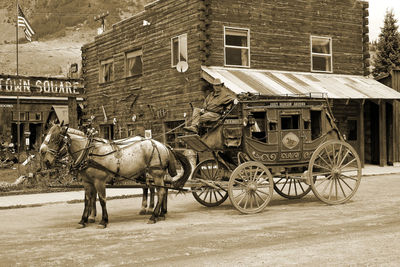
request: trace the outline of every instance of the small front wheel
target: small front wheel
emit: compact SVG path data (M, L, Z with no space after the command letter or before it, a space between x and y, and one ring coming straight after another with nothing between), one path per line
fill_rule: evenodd
M203 179L209 181L209 182L226 181L229 179L230 172L223 164L219 164L215 159L208 159L199 163L196 167L193 172L192 179ZM228 193L222 189L220 190L204 185L205 186L192 187L192 193L195 199L201 204L207 207L213 207L218 206L224 202L228 197Z
M272 176L269 170L261 163L253 161L248 161L238 166L233 172L230 178L228 186L229 198L236 209L245 214L253 214L262 211L268 204L272 198L273 190L273 185L274 185Z

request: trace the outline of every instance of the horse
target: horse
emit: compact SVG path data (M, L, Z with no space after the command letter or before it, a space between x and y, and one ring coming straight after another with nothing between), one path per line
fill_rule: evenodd
M44 164L50 167L54 164L55 159L63 146L66 144L70 155L74 162L72 167L77 170L78 176L82 181L85 193L84 209L80 223L81 227L85 227L88 222L89 215L93 215L93 208L95 204L97 193L102 209L102 218L98 226L105 228L108 223L108 215L106 205L106 182L113 177L119 177L136 180L143 176L147 186L151 185L157 188L157 203L148 222L149 223L155 223L160 219L165 218L166 208L166 188L181 190L189 177L191 173L191 166L187 158L181 153L153 139L146 139L142 137L134 137L125 142L111 142L107 140L88 136L81 131L58 124L54 124L49 130L41 146L40 151ZM165 177L167 172L172 177L177 176L176 165L176 159L182 164L183 172L180 177L171 181L171 187L166 187Z

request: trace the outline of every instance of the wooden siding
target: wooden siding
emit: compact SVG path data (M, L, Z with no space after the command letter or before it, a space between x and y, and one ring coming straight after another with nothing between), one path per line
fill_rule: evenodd
M190 101L197 105L205 98L202 90L204 83L200 78L199 71L201 65L199 43L200 6L200 1L196 0L180 1L158 1L147 6L144 12L138 14L113 26L111 30L97 37L93 43L84 46L82 50L85 82L87 94L87 117L96 116L96 124L104 124L102 104L107 115L108 123L115 117L118 123L114 134L116 138L126 136L128 125L133 123L131 118L135 113L137 117L136 126L140 131L135 134L144 134L143 129L153 129L153 136L162 130L161 121L184 120L184 112L188 113L190 109ZM186 33L188 38L188 60L189 68L186 73L179 73L176 69L171 67L171 38ZM143 76L125 77L125 70L124 53L134 49L142 49L143 55ZM99 60L114 58L114 81L103 84L98 83L99 71ZM155 118L157 111L165 111L166 115L162 120ZM150 26L143 26L143 20L150 21Z
M253 0L159 0L147 5L144 11L116 24L108 31L96 37L94 41L82 47L83 74L87 98L85 103L86 119L95 116L95 125L113 122L113 117L117 120L114 137L118 138L126 136L130 125L134 124L137 130L135 134L143 134L144 129L153 129L153 136L163 131L163 122L168 121L184 120L183 114L190 112L189 102L196 106L200 105L204 97L206 84L200 77L200 65L223 66L224 58L223 27L228 26L245 28L250 28L251 68L309 72L311 68L310 43L310 35L329 36L333 39L333 73L362 75L364 71L365 52L364 48L367 25L367 8L363 2L352 0L303 0L289 1L277 0L271 1ZM178 73L171 65L170 38L186 33L188 37L188 60L189 68L186 73ZM124 53L141 48L143 53L143 76L125 77ZM99 85L99 62L110 58L114 59L114 81ZM166 111L165 118L156 118L157 111ZM143 20L150 21L150 26L143 26ZM138 117L135 123L131 119L134 114ZM103 108L107 115L107 121L104 121Z
M368 20L364 21L365 13L362 2L351 0L305 0L289 1L277 0L273 1L253 0L221 0L212 2L210 16L212 23L208 30L212 44L209 65L223 66L223 26L250 28L251 44L251 68L262 69L297 71L310 71L311 67L310 46L310 35L333 37L333 73L364 75L363 40L363 27Z

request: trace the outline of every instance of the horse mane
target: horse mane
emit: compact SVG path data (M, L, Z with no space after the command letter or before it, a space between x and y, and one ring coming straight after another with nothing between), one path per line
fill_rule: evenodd
M73 134L84 137L86 137L85 133L79 130L72 128L68 128L67 132Z

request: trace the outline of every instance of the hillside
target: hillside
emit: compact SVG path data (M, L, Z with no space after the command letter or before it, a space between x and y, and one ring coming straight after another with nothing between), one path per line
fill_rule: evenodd
M93 40L101 23L94 20L94 16L107 12L110 12L106 19L106 27L110 27L114 23L131 16L143 10L145 4L152 2L152 0L33 0L19 0L19 4L36 33L31 43L26 41L21 27L18 32L19 40L18 51L18 69L20 75L43 76L66 76L70 65L74 63L80 63L82 45ZM0 63L0 74L16 74L16 31L15 27L16 13L15 1L0 0Z

